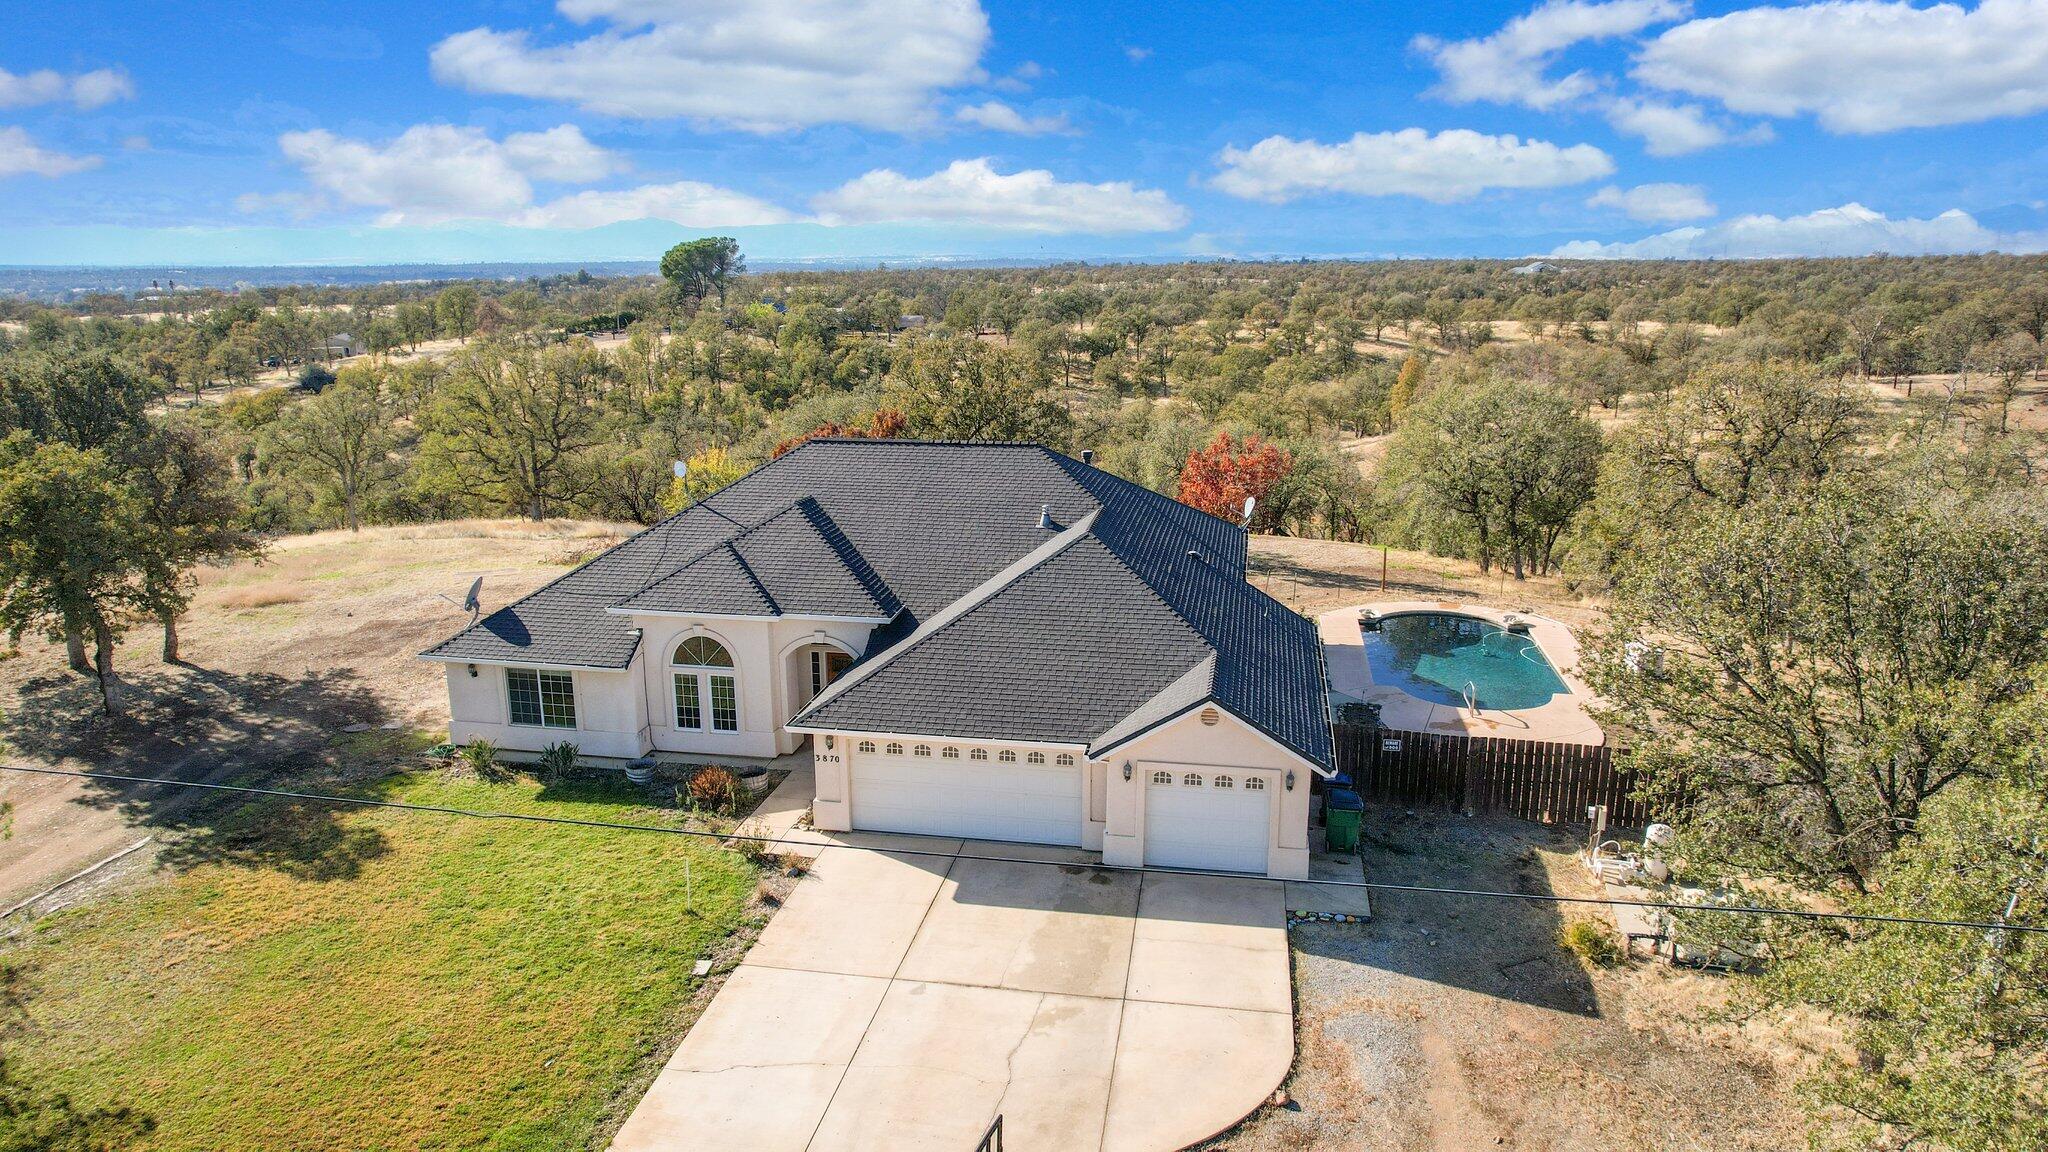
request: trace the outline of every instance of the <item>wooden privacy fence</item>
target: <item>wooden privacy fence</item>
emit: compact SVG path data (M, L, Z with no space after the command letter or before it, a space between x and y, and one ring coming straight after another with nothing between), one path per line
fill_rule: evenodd
M1616 752L1611 747L1399 731L1362 725L1334 725L1339 768L1351 776L1360 795L1369 800L1442 807L1478 813L1501 813L1546 823L1584 822L1589 805L1607 805L1611 824L1641 826L1655 818L1646 805L1632 796L1636 783L1632 774L1615 766Z

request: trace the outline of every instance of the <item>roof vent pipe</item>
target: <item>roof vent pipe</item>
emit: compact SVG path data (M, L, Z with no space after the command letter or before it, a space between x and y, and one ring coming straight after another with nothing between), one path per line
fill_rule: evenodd
M1040 515L1037 528L1051 530L1054 526L1050 511L1049 505L1042 505Z

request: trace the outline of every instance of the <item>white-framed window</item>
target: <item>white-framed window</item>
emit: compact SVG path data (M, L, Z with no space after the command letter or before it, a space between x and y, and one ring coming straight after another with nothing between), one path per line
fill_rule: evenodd
M569 673L529 669L507 668L506 675L510 723L514 725L566 729L577 728L577 718L573 676Z
M1232 777L1228 775L1219 775L1214 778L1213 787L1220 789L1224 789L1233 788L1235 783Z
M1035 765L1042 765L1046 762L1046 758L1043 753L1034 751L1028 754L1026 758L1027 763Z
M1248 791L1260 791L1265 790L1265 782L1261 777L1247 777L1244 783L1244 788Z
M902 755L904 751L903 746L899 743L892 742L887 745L885 750L888 755Z
M960 751L957 747L949 746L943 747L940 754L942 759L955 760L960 759Z
M912 755L919 757L930 757L932 754L931 746L920 744L912 747Z
M1152 775L1152 783L1156 785L1166 785L1170 786L1173 782L1173 776L1171 772L1165 771L1155 771Z
M690 636L681 641L672 657L675 726L681 730L731 732L739 729L736 674L733 658L724 646L708 636Z
M876 745L871 741L864 740L859 743L858 748L858 752L871 754L877 751Z
M1070 754L1061 754L1056 757L1055 762L1056 766L1073 766L1075 762L1074 757Z
M999 752L997 757L1000 762L1009 763L1014 763L1017 759L1016 753L1012 750L1005 749Z
M969 750L969 759L975 761L986 761L990 758L987 749L977 747Z
M1183 776L1182 782L1185 786L1192 787L1201 787L1203 784L1203 778L1200 774L1194 773L1188 773Z

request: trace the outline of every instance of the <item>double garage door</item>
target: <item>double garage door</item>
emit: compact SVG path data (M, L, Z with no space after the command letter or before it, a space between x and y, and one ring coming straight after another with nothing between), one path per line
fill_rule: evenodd
M857 752L851 765L852 824L857 829L1079 846L1083 819L1082 768L1077 764L1060 765L1048 754L1043 764L1028 763L1025 754L1016 754L1016 761L948 759L936 755L918 756L907 750L901 754Z
M1263 775L1191 766L1149 768L1145 804L1145 860L1148 865L1260 873L1268 871L1270 785Z

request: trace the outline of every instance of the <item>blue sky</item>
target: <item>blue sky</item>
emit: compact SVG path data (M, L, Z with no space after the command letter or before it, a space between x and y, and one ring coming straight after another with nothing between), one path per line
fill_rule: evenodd
M1936 5L1870 0L1781 7L1654 0L1555 0L1541 5L1000 3L971 0L561 0L557 3L11 3L0 45L0 265L648 259L679 237L730 232L757 258L1601 255L1667 256L2048 249L2048 0Z

